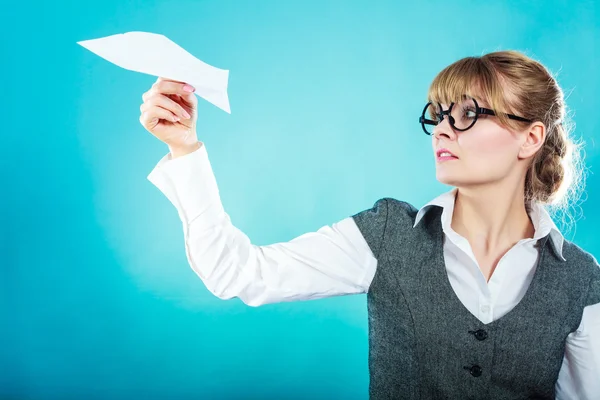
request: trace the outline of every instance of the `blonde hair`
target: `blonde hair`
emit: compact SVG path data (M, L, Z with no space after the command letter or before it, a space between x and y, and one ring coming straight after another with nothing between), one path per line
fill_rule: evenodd
M556 209L566 211L569 201L576 201L583 188L584 173L581 167L583 159L580 153L583 143L575 143L568 135L574 126L567 118L567 109L563 92L554 76L539 62L518 51L509 50L489 53L478 57L467 57L459 60L443 69L431 83L428 94L428 101L448 104L459 101L465 94L487 102L491 109L495 110L500 124L511 130L520 130L526 128L531 123L512 120L507 117L507 113L514 114L535 121L542 121L546 128L546 136L544 144L533 158L526 175L525 186L525 198L528 208L533 201L552 206Z

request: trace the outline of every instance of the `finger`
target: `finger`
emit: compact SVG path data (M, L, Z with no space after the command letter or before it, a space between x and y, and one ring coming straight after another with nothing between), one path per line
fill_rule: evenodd
M174 94L167 94L166 96L177 103L181 105L182 103L182 99L180 95Z
M195 90L191 85L182 82L178 82L167 80L161 80L154 83L151 90L154 90L160 93L165 94L174 94L185 95L191 93Z
M139 120L143 127L147 129L148 131L152 131L158 124L160 120L160 118L156 116L152 115L149 115L149 113L145 112L140 115Z
M194 93L189 93L185 94L163 94L182 106L189 114L193 114L197 108L198 100ZM142 99L145 103L151 96L157 95L157 92L153 89L151 89L142 95Z
M152 129L161 120L169 121L174 123L178 121L179 117L175 116L172 112L161 107L156 106L148 109L141 113L140 118L140 122L146 127Z
M147 92L143 93L142 98L145 101L151 96L157 93L166 95L175 94L187 99L190 104L193 100L195 88L191 88L194 90L192 92L188 92L182 89L187 85L185 84L163 81L161 84L155 83Z
M159 106L166 109L170 111L181 118L185 119L189 119L190 117L189 113L182 106L172 99L165 95L155 94L155 95L148 97L146 101L140 106L140 110L143 111L150 108L154 106Z
M170 98L183 107L190 115L194 114L197 108L198 100L194 93L191 93L187 95L166 95Z

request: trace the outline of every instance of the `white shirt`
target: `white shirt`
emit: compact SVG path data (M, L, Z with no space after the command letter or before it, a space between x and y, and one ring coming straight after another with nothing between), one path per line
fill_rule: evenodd
M247 235L235 227L222 206L216 181L204 143L201 148L191 153L172 160L168 153L157 164L147 177L169 200L176 208L183 225L186 255L191 267L212 294L222 299L237 297L250 306L281 302L317 299L334 296L366 293L375 274L377 261L351 216L315 231L308 232L290 241L263 246L253 245ZM488 283L481 271L468 241L456 233L450 226L456 189L441 195L421 208L416 216L415 227L431 204L442 206L442 226L445 236L443 249L448 277L457 296L468 310L483 323L489 323L508 313L523 297L535 272L538 250L534 246L538 239L550 233L550 238L562 258L563 237L545 209L535 205L529 213L535 228L534 238L522 239L501 258ZM600 303L585 307L580 327L567 338L564 359L556 385L557 399L600 399Z

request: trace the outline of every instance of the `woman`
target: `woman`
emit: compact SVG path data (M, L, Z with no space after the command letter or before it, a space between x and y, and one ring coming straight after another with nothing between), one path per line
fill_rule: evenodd
M204 144L196 138L196 97L184 83L160 78L143 97L140 120L146 129L168 145L170 151L147 177L177 208L183 223L187 257L192 268L213 294L223 299L238 297L250 306L285 301L313 299L366 292L369 317L369 342L370 398L535 399L600 399L600 268L594 257L562 237L543 205L559 203L577 183L578 172L573 161L575 147L566 134L564 96L556 81L542 64L516 51L499 51L479 57L466 57L442 70L430 85L428 102L419 121L423 130L431 135L438 181L455 187L418 210L410 204L391 198L381 198L373 207L287 242L263 246L252 245L248 237L233 225L223 208Z

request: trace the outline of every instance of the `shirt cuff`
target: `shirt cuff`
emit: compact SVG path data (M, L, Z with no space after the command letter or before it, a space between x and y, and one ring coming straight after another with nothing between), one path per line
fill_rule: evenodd
M187 225L197 218L203 217L208 225L218 222L224 211L222 205L216 180L208 156L205 144L199 141L200 148L188 154L172 159L170 153L161 158L147 177L169 200L176 208L183 223Z

